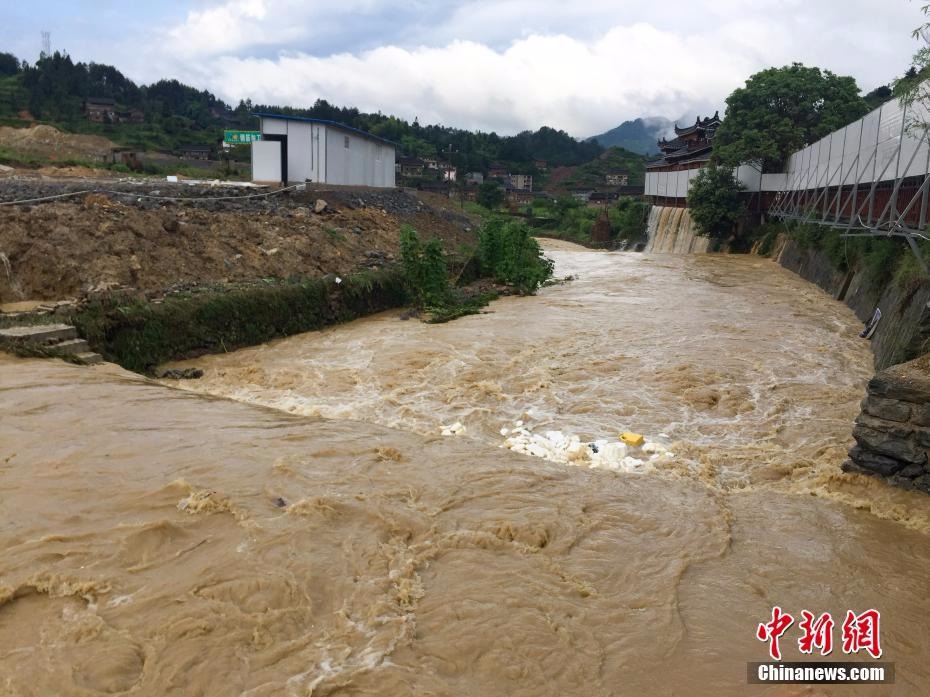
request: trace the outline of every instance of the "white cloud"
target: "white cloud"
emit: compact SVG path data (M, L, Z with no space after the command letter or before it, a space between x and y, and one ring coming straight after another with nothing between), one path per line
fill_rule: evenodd
M727 93L751 71L753 65L720 48L706 48L701 38L685 39L645 24L614 27L589 43L563 35L529 35L499 52L472 41L455 41L444 47L403 48L388 46L356 54L340 54L320 58L299 52L270 59L224 57L214 64L211 85L219 94L234 100L249 94L256 103L308 105L320 96L336 104L348 104L430 122L508 132L548 125L587 135L611 127L621 120L641 115L681 113L684 105L718 109ZM693 60L695 52L701 52L701 62Z
M638 116L709 112L722 107L725 97L757 69L799 61L856 76L863 88L870 89L903 72L915 47L908 30L922 19L914 3L867 0L832 0L812 3L799 0L715 0L668 0L658 3L594 0L573 3L538 0L457 0L439 4L390 0L227 0L189 13L178 25L161 30L162 39L146 54L135 54L137 73L150 80L169 75L205 87L232 103L249 97L260 103L309 107L317 97L337 104L451 125L509 133L548 124L581 136L599 132Z

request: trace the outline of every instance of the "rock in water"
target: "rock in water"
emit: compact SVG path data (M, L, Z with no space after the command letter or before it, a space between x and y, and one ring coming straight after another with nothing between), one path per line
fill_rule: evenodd
M156 371L156 377L160 379L172 379L176 380L187 379L194 379L201 378L204 373L202 369L196 368L185 368L183 369L169 369Z

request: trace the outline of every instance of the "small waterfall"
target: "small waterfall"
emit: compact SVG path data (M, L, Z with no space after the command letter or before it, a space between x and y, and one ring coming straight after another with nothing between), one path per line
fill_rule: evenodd
M683 254L707 252L710 239L696 234L694 225L690 215L690 211L686 208L659 206L653 206L650 211L647 228L648 240L645 251Z

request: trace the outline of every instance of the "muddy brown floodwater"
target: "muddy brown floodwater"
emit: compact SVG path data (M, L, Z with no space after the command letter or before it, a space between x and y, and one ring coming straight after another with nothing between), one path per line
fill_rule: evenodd
M397 312L193 363L207 370L204 379L174 390L109 366L87 369L44 360L0 359L0 695L537 695L598 697L620 695L926 695L930 690L930 499L839 470L871 361L847 308L770 262L747 257L642 255L594 252L547 241L559 274L578 278L529 298L502 298L487 313L436 326L400 320ZM896 663L896 684L853 687L747 686L745 664L768 656L754 632L775 604L792 613L880 609L883 660ZM591 440L631 429L663 440L675 455L640 474L563 465L502 450L499 429L518 419L534 430L559 429ZM794 626L781 642L786 658L798 658ZM459 437L438 435L453 420L467 428Z

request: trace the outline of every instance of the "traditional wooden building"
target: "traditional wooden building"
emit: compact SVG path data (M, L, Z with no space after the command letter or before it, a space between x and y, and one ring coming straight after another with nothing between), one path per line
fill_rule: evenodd
M709 161L712 151L714 135L721 122L718 111L713 116L702 119L698 117L692 126L680 128L676 124L674 128L676 136L672 141L663 138L656 143L663 154L660 159L647 163L647 171L677 171L689 169L698 169L703 166Z
M90 121L100 123L108 123L115 120L116 112L116 107L115 100L111 98L97 97L90 97L85 100L84 108L85 114Z

